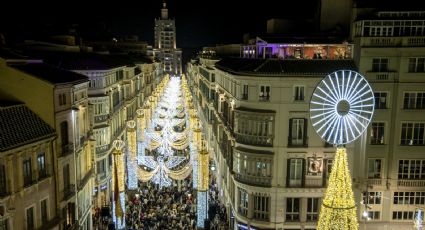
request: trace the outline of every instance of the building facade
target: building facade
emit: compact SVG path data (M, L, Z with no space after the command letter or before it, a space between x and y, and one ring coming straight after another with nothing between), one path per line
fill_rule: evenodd
M194 97L198 104L198 110L205 125L205 137L209 142L209 150L216 161L218 182L223 201L227 206L231 225L229 229L315 229L322 197L326 188L335 150L333 146L326 143L315 133L309 121L309 99L315 87L327 74L340 69L355 69L354 61L350 59L280 59L226 58L219 60L201 58L199 62L193 62L188 65L188 77L194 90ZM349 154L353 152L353 146L347 146Z
M370 229L412 229L416 209L425 208L425 141L424 137L425 109L425 11L375 11L365 14L365 9L355 9L355 16L352 28L352 39L355 44L355 51L354 56L360 72L367 77L375 93L375 114L364 141L364 145L358 146L357 151L359 155L354 163L359 169L354 173L356 199L363 204L359 209L360 213L367 212L367 217L359 220L361 226Z
M155 19L154 37L155 41L154 50L153 52L155 57L157 57L160 61L162 63L163 71L171 75L180 75L182 72L182 51L176 47L176 28L174 19L169 19L168 14L168 10L166 7L166 3L163 3L163 9L161 9L161 16L159 19Z
M0 120L2 125L0 127L1 138L0 147L0 229L59 229L59 214L56 208L56 195L55 188L57 181L57 177L54 171L54 141L56 138L56 133L53 128L45 122L27 107L21 103L14 103L2 101L0 107ZM20 135L25 132L27 135Z
M333 70L349 68L355 69L365 76L372 86L375 96L375 113L372 121L364 135L348 147L348 155L357 207L360 229L413 229L416 210L425 208L424 197L424 153L425 82L423 77L425 73L425 12L376 11L354 8L351 35L352 43L300 42L291 43L265 38L259 38L241 48L241 59L216 59L206 56L188 64L188 75L204 121L210 149L217 163L217 174L223 198L229 209L232 229L315 229L322 198L332 164L334 148L320 140L309 123L308 108L309 99L316 84L327 74L323 70L325 63L350 61L349 65L339 65Z
M23 102L46 122L57 131L57 139L54 141L52 167L57 180L55 187L56 195L54 202L59 213L61 224L61 229L91 229L92 223L92 217L91 213L94 182L93 178L95 157L92 152L95 147L95 143L91 141L91 128L89 124L88 97L89 81L85 76L54 67L39 60L22 60L2 59L0 76L2 83L0 87L0 91Z

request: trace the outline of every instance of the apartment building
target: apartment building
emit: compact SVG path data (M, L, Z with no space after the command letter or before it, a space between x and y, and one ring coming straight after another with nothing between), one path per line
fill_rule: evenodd
M349 44L311 43L311 52L305 52L299 56L293 55L306 44L301 45L281 42L276 45L285 49L286 58L226 58L220 59L203 58L188 64L188 76L203 124L208 145L217 166L216 172L223 201L227 206L231 225L229 229L315 229L321 202L327 183L335 150L333 146L326 143L315 133L309 121L309 99L316 85L328 74L340 69L356 70L356 66L350 55L340 57L333 54L321 59L317 58L319 51L323 55L327 47L348 49ZM353 158L353 145L348 145L349 158ZM270 50L253 48L249 45L241 50Z
M118 139L126 141L125 133L126 121L135 118L137 109L141 107L145 98L151 94L156 86L158 78L162 72L157 70L159 64L146 58L137 56L117 55L77 54L72 54L68 53L60 59L60 64L63 68L87 76L89 83L88 91L89 115L90 126L93 130L93 138L96 143L96 178L94 192L95 207L110 207L111 203L112 186L112 161L113 141ZM49 62L54 62L55 58L51 56L47 58ZM54 65L59 65L56 61Z
M0 77L1 81L0 92L23 102L49 125L57 131L57 138L51 147L52 155L51 167L56 179L55 187L56 195L50 201L59 213L61 229L91 229L92 223L91 211L92 207L93 180L94 170L93 163L95 159L92 152L96 144L91 141L91 128L89 124L89 116L88 93L89 82L86 76L64 70L45 63L40 60L6 58L1 60ZM26 132L21 130L20 135Z
M352 39L355 44L354 57L360 72L368 79L375 93L375 114L365 138L365 145L358 147L359 156L354 163L359 170L354 171L355 192L358 202L362 201L364 205L360 205L359 212L367 212L367 217L360 219L360 226L369 229L412 229L415 212L418 208L425 208L425 141L424 137L425 123L425 11L367 11L363 9L354 9L355 16L352 28Z
M54 141L56 138L56 133L53 128L22 103L7 101L2 101L6 98L0 98L4 99L0 102L0 131L1 135L0 148L0 229L59 229L60 219L56 207L56 198L57 194L55 189L57 181L54 171Z

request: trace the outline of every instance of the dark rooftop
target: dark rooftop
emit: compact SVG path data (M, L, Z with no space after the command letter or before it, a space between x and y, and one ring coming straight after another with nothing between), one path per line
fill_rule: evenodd
M55 66L59 68L70 70L107 70L115 68L124 66L131 67L135 66L135 63L152 63L151 60L136 56L132 57L126 54L99 54L95 53L73 52L51 52L29 51L24 52L32 57L41 58L44 62Z
M226 58L219 61L215 64L216 68L238 75L273 76L303 75L326 75L340 69L353 70L358 70L353 60L345 59L341 60L321 59L287 59L283 60L279 59L256 59L234 58Z
M23 104L1 101L0 102L0 151L4 151L45 139L56 135L55 130L51 127L33 112Z
M21 71L32 75L36 77L49 82L53 84L72 83L76 83L85 82L89 80L86 76L70 71L58 68L48 64L42 63L24 63L20 64L18 63L14 63L9 65L10 66Z
M289 44L341 44L347 40L343 38L335 36L336 37L328 36L292 36L274 35L268 34L270 35L261 35L257 37L262 40L263 40L268 43L274 44L278 43Z

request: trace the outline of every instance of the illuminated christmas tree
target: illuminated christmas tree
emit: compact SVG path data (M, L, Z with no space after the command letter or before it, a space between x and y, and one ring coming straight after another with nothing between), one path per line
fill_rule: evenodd
M329 180L329 184L321 207L317 230L351 230L358 229L358 224L356 214L356 208L353 193L351 186L351 178L349 173L346 150L345 148L337 148L336 154Z
M334 162L330 176L328 185L319 215L318 230L357 230L358 226L355 203L353 193L351 186L351 179L348 168L347 155L346 150L343 146L354 141L364 134L372 118L374 110L374 93L366 78L359 73L351 70L339 70L327 75L316 87L310 100L310 117L312 125L318 135L328 143L336 145L337 149Z

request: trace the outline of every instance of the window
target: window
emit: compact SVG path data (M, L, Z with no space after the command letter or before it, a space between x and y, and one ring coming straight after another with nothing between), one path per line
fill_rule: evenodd
M393 204L401 204L420 205L424 205L425 203L425 192L415 192L412 191L408 192L394 192L393 200Z
M374 92L375 104L375 109L387 109L387 101L388 93L386 92Z
M24 182L24 186L27 186L32 184L31 162L31 158L30 158L23 161L23 170Z
M30 230L31 230L35 229L34 222L34 207L33 207L26 209L26 224L27 228L25 229Z
M9 229L8 222L8 218L3 217L0 221L0 230L7 230Z
M262 101L269 101L270 97L270 86L260 86L259 100Z
M38 169L39 173L39 178L43 178L47 176L47 173L45 161L45 153L42 153L37 156Z
M384 138L385 134L384 130L385 126L385 123L381 122L373 122L371 128L371 139L370 143L373 144L384 144Z
M393 211L393 214L392 219L395 220L412 220L413 218L413 211Z
M274 120L274 114L249 113L236 111L234 115L234 125L235 137L237 142L250 145L265 146L273 146L273 138L274 130L273 132Z
M64 93L60 94L59 95L59 104L60 106L65 105L66 105L66 94Z
M327 159L325 160L326 164L325 169L326 179L329 179L331 172L333 163L333 159Z
M382 196L382 192L365 192L361 195L363 195L363 202L366 204L381 204Z
M243 85L242 100L248 100L248 88L249 90L248 86L249 85Z
M41 206L40 204L41 211L40 209L41 220L42 224L43 224L47 223L48 219L48 206L47 199L45 199L41 201Z
M382 160L380 159L368 159L368 178L370 179L379 178L383 178L381 177L382 165Z
M300 198L287 198L286 211L286 221L289 222L299 221L300 219Z
M425 109L425 92L405 92L404 95L404 104L403 108L406 109Z
M260 220L269 220L270 198L268 195L262 194L254 194L254 218Z
M99 161L97 161L97 174L102 175L104 174L106 170L105 169L105 160L107 159L103 159Z
M425 160L399 160L398 179L425 179Z
M239 188L239 201L238 210L241 215L246 216L247 216L248 210L248 194L246 190Z
M0 165L0 197L7 194L6 183L6 173L5 166L1 164Z
M318 208L319 198L307 198L307 221L317 221L318 219L318 214L319 206Z
M304 101L304 86L295 86L294 89L294 101Z
M386 58L374 58L372 62L372 72L387 72L388 70L388 59Z
M408 72L414 73L417 72L425 72L425 58L409 58L409 63Z
M98 103L100 104L95 104L94 107L94 114L96 115L103 114L107 111L104 111L104 107L102 103Z
M69 164L66 164L63 168L63 176L64 190L67 191L69 190L71 186L70 185L70 169Z
M60 123L61 140L62 146L63 148L67 146L65 145L68 145L69 141L68 136L68 125L67 121L64 121Z
M288 181L288 187L297 186L301 186L302 184L303 177L304 159L288 159L288 166L289 171L288 176L289 180Z
M288 145L291 146L306 146L307 144L306 136L307 130L307 119L301 118L291 118L289 122L289 132L290 136L288 141Z
M380 218L380 211L367 211L367 219L370 220L379 220ZM362 214L362 219L366 219L365 218Z
M401 145L424 145L424 129L425 123L402 122L401 139Z

